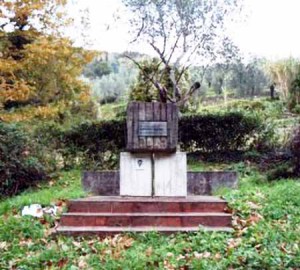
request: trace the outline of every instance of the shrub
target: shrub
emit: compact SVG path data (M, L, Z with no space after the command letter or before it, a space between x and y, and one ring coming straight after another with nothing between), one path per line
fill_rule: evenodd
M265 110L266 107L264 103L260 100L237 100L228 104L227 108L230 109L241 109L249 111L254 111L252 110L260 111Z
M292 82L290 90L290 93L288 99L288 103L289 109L293 112L297 106L299 109L300 101L300 66L299 67L298 74L296 79ZM297 112L297 109L296 110Z
M267 172L267 179L270 181L281 179L285 179L290 178L294 176L293 169L290 162L288 161L284 161L281 163L277 164Z
M268 180L276 180L282 178L290 178L300 176L300 126L298 126L295 131L295 133L290 140L290 148L280 153L275 153L273 157L271 156L267 157L263 165L264 169L269 167L267 175Z
M300 175L300 126L297 127L299 128L297 128L294 136L292 140L291 147L291 149L292 157L295 169L295 173L298 175Z
M69 149L64 153L66 159L78 158L78 155L82 157L81 163L87 168L111 169L115 167L118 159L117 155L119 151L125 147L126 126L124 118L119 120L105 121L102 122L86 123L76 126L62 134L61 135L61 142L65 149Z
M292 113L299 114L300 114L300 104L299 104L295 105L296 106L292 109Z
M126 148L126 121L124 117L110 121L92 122L87 122L72 126L68 128L54 122L40 125L34 133L35 138L43 148L43 157L52 157L45 160L46 167L52 170L73 168L75 166L83 167L86 169L116 169L119 158L119 152ZM258 139L261 139L263 130L261 122L254 117L246 116L241 113L227 113L223 114L213 114L182 116L179 122L179 142L183 150L191 152L200 151L207 153L246 150L257 145Z
M187 151L192 151L199 150L205 152L217 152L228 151L245 150L249 149L255 145L260 137L263 128L262 124L258 118L244 115L241 113L232 112L234 113L216 114L194 115L181 117L179 124L179 136L181 148Z
M228 113L226 114L211 114L201 115L181 116L179 123L179 142L183 150L191 152L200 150L207 153L228 151L245 150L255 145L262 131L262 124L258 119L238 113ZM84 166L95 163L97 168L109 168L113 167L118 159L117 154L126 146L126 120L123 118L111 121L95 122L84 123L74 127L66 131L53 129L53 137L48 131L48 136L52 137L60 138L60 148L68 149L65 153L65 157L73 158L80 153L84 153Z
M29 137L19 126L11 124L0 123L0 196L10 196L18 193L28 187L33 185L38 181L46 178L45 169L35 152L36 150L34 144Z
M124 118L119 120L105 121L93 123L84 123L73 128L65 133L63 140L64 143L69 146L73 146L76 148L83 150L88 151L88 155L90 153L104 152L109 150L112 151L115 149L120 149L124 148L125 144L125 136L126 128Z

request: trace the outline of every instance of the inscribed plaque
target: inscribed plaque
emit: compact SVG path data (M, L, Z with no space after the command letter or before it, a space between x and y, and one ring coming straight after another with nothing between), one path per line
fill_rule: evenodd
M167 122L153 122L139 121L139 123L138 136L143 137L160 137L167 136Z

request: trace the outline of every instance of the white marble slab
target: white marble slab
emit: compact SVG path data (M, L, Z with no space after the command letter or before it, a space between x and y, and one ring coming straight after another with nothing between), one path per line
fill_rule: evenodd
M151 154L136 154L125 152L120 153L120 196L152 196L152 173Z
M178 152L171 154L155 154L154 163L154 196L187 196L187 160L185 152Z

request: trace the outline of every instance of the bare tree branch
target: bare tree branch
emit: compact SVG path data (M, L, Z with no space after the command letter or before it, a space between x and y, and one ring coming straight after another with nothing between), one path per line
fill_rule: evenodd
M130 43L133 43L137 41L142 34L145 27L145 22L146 18L144 18L146 17L142 18L142 24L139 30L138 31L137 35L136 36Z
M142 0L121 0L134 12L134 16L131 21L132 25L137 29L137 37L146 39L164 66L164 68L158 69L159 77L148 79L160 92L164 100L184 104L200 87L200 83L196 88L194 84L184 95L179 87L184 75L191 65L195 61L198 56L214 60L219 52L216 45L219 40L219 36L226 33L222 30L227 17L232 15L235 10L237 10L237 1L225 1L171 0L146 1ZM168 76L167 85L162 85L162 81ZM137 23L142 20L142 26L136 27Z

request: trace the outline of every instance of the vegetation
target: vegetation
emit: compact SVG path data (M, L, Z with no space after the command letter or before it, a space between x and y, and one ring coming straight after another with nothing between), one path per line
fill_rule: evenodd
M299 83L300 69L300 63L298 59L288 58L290 59L285 59L272 63L270 63L268 69L272 79L276 84L279 88L281 92L280 92L282 97L287 103L289 110L297 112L297 109L300 101L299 97L300 93Z
M18 125L10 124L0 124L2 134L1 141L3 154L1 158L3 174L1 184L6 191L2 190L2 195L9 195L17 193L41 180L58 173L62 169L82 168L89 169L116 169L118 165L118 156L120 151L125 148L125 141L126 125L124 120L126 104L120 105L106 105L102 115L112 119L104 121L83 119L80 112L72 121L66 121L69 117L62 117L66 112L58 112L54 118L46 114L42 118L31 115L29 122L27 117L19 119L20 111L24 114L24 108L19 109L1 116L20 121ZM296 145L290 150L290 143L293 132L293 127L299 123L299 117L293 117L285 118L284 105L279 101L256 100L252 101L244 100L239 100L216 105L200 106L197 113L189 113L181 116L179 123L179 142L182 149L194 156L210 157L213 153L214 161L227 159L232 160L244 160L248 157L259 161L262 155L270 156L270 160L264 158L265 167L270 170L269 178L274 179L296 175L297 154L298 150ZM33 180L24 182L24 174L26 170L28 178ZM276 158L276 149L285 154ZM6 189L11 182L11 189ZM115 118L117 114L122 118Z
M134 84L137 74L137 69L135 65L129 60L121 54L105 53L99 57L96 57L90 64L85 67L83 74L84 78L92 87L92 93L95 98L100 104L104 104L123 101L126 100L129 90L132 84ZM136 56L138 59L143 56Z
M293 158L294 168L294 172L298 175L300 175L300 128L298 125L298 128L296 130L291 142L291 150Z
M66 0L5 0L0 3L0 252L0 269L297 269L300 264L299 197L300 157L300 60L292 58L275 62L254 58L246 62L242 57L237 57L237 49L223 33L224 22L236 11L238 1L175 1L123 1L134 14L130 24L136 32L137 42L144 38L157 54L156 58L133 52L121 54L97 53L75 47L69 38L64 37L63 32L70 21L65 12ZM145 234L126 234L104 239L96 237L67 237L52 235L68 199L88 196L82 190L80 181L82 169L116 169L118 165L118 153L125 148L126 127L125 123L126 107L129 100L174 102L181 106L179 125L179 141L181 149L188 152L188 165L191 170L233 170L239 173L240 184L238 190L219 190L216 194L225 197L234 215L234 231L229 233L199 231L195 233L163 235L153 232ZM58 209L58 215L54 217L47 214L40 218L21 216L22 207L38 202L45 207L55 205ZM210 59L209 66L198 60L203 58Z
M172 87L172 82L169 77L169 75L166 69L162 69L159 64L159 59L154 58L148 61L146 60L139 64L139 72L136 83L131 86L129 100L145 101L146 102L159 101L161 97L155 86L152 82L154 80L160 81L160 83L169 89L173 88ZM177 83L180 88L186 88L189 80L189 74L185 71L181 76L180 82ZM175 76L178 77L179 75L179 70L175 68Z
M1 251L0 264L1 269L17 268L28 269L86 269L90 268L109 269L176 269L180 268L203 269L297 269L300 263L299 236L300 207L298 197L300 190L299 182L291 180L282 180L271 183L267 183L263 174L258 173L254 166L241 163L224 165L214 164L193 163L192 169L214 168L231 169L239 171L240 175L240 186L238 190L224 190L220 193L228 200L234 215L234 232L230 233L214 232L206 232L200 229L198 233L182 234L167 236L154 233L131 235L119 235L113 238L99 239L95 237L82 238L78 237L49 236L53 231L57 222L56 218L48 216L39 219L31 217L20 217L20 211L23 206L32 203L39 203L47 207L51 202L57 205L61 211L64 207L65 199L83 197L80 185L80 171L72 171L65 173L57 180L28 191L23 194L1 202L0 207L0 247Z
M189 152L199 151L204 152L220 152L244 150L248 150L255 146L260 140L263 141L263 126L259 119L252 117L243 115L242 113L236 113L217 114L210 114L192 115L181 118L179 122L179 133L180 143L183 149Z
M129 56L137 66L144 77L155 87L161 102L173 102L182 107L200 87L200 82L195 82L188 88L185 87L181 88L180 82L191 63L196 64L203 60L214 62L218 57L226 61L232 57L236 52L236 48L224 33L224 22L231 17L240 5L241 1L225 1L221 2L211 1L205 1L200 3L197 1L163 1L159 2L153 1L138 1L124 0L125 5L132 14L131 25L135 34L135 41L144 40L153 50L159 60L149 75L139 63ZM156 76L151 76L154 71Z
M230 89L235 96L240 97L253 97L262 95L264 90L268 87L268 78L266 73L264 70L264 60L255 58L251 60L247 63L238 58L230 63L219 63L209 66L203 75L206 90L213 90L215 94L222 95L227 90L225 89Z
M72 42L60 34L62 27L68 24L68 19L65 15L64 8L66 1L51 0L49 1L22 1L18 0L16 1L5 1L1 5L1 19L4 23L0 25L0 46L1 50L0 67L0 81L1 85L0 102L0 108L7 110L28 105L35 107L40 110L54 111L56 106L50 106L53 104L67 107L84 105L90 101L90 96L88 87L77 78L81 73L83 68L88 62L92 60L94 53L78 48L73 47Z
M0 164L0 196L11 196L35 184L39 181L46 178L45 167L41 164L42 155L38 153L36 147L26 133L17 126L0 123L0 157L1 155Z

